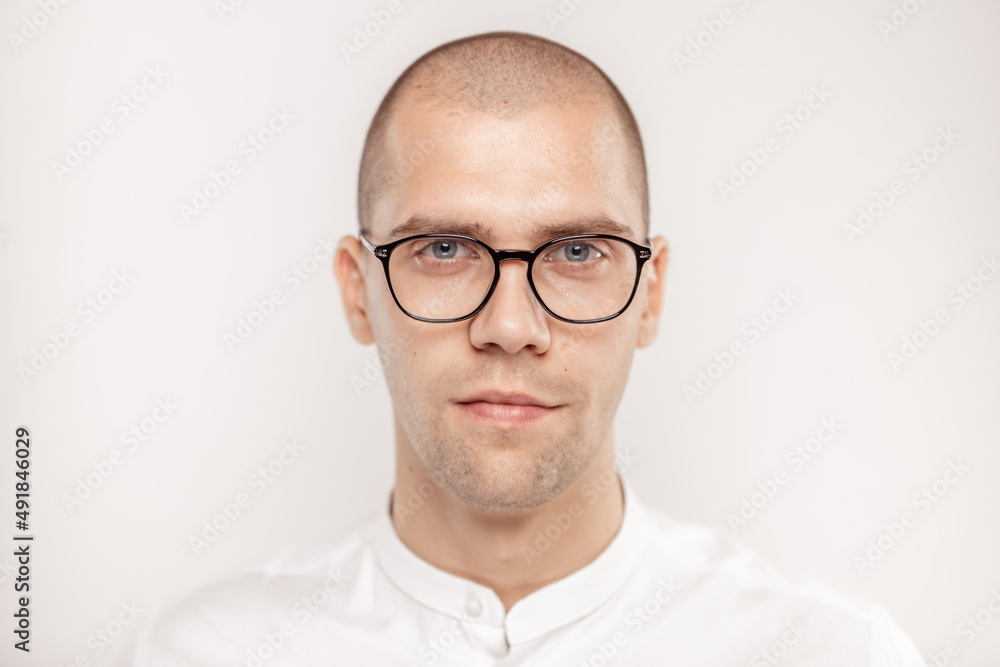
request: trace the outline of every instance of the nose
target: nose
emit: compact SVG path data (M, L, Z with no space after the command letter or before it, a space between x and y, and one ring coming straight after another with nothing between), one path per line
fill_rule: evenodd
M499 348L510 354L515 354L526 347L540 355L547 350L551 341L547 315L530 288L527 272L527 265L524 261L512 259L501 260L497 285L484 308L471 319L470 330L470 340L475 347L482 349Z

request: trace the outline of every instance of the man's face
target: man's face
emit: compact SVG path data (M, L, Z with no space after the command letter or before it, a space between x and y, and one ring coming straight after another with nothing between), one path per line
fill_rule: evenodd
M647 313L647 284L654 263L647 263L634 303L619 317L602 323L572 324L550 318L530 293L524 261L503 261L498 284L487 305L473 318L453 323L424 323L408 317L393 303L379 262L366 251L360 258L367 325L382 350L399 350L384 369L397 420L397 436L454 494L474 508L515 510L533 508L555 497L579 477L603 447L612 447L612 422L629 374L634 349L651 341L656 320ZM370 240L377 245L417 233L453 233L453 224L481 224L481 239L496 249L530 249L561 234L556 228L581 224L579 233L602 232L598 222L611 219L629 228L619 235L644 244L640 199L629 185L624 141L609 111L578 106L563 108L543 107L511 120L469 111L446 119L422 106L403 103L395 115L385 149L396 158L397 183L384 191L375 207ZM489 405L503 398L481 396L490 392L524 395L543 407ZM394 233L396 226L417 219L434 221L429 229ZM659 238L657 252L666 251Z

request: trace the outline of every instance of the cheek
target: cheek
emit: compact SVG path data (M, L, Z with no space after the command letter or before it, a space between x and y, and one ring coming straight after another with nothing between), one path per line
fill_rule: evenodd
M384 347L380 342L380 359L387 359L390 363L383 365L383 371L387 383L391 389L406 384L408 378L412 378L415 371L414 366L419 361L419 355L415 355L412 343L412 336L403 330L380 339L386 341Z
M621 392L627 379L635 340L634 323L626 320L621 322L625 315L609 322L595 325L580 325L575 329L567 330L558 344L559 356L555 369L562 377L578 384L588 397L588 402L597 403L614 400Z
M438 379L454 369L455 349L454 345L443 345L438 337L431 338L409 326L396 326L382 340L387 341L384 350L391 362L383 368L386 381L394 402L414 403L429 400L436 395L441 383ZM400 313L403 318L410 319Z
M365 292L366 313L375 339L378 345L380 357L387 354L395 363L384 369L387 376L396 374L395 369L402 365L420 349L416 342L419 334L415 326L417 322L403 313L396 305L389 290L381 265L377 265L366 275Z

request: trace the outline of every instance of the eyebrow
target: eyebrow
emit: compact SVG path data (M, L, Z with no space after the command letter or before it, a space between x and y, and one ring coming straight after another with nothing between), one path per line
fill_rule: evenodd
M389 235L389 242L405 237L423 234L454 234L468 236L486 241L493 236L493 228L478 222L473 222L428 216L415 215L393 228ZM583 234L611 234L631 239L635 232L629 227L605 215L590 219L574 220L546 225L536 225L532 230L532 239L542 242L555 238Z
M475 237L481 239L489 235L490 228L480 223L447 219L429 216L415 215L393 228L389 235L389 243L404 237L422 234L455 234Z

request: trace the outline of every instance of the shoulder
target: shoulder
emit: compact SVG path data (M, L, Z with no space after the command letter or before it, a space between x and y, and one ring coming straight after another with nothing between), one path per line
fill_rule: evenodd
M686 611L695 615L704 614L703 621L709 625L751 628L764 639L797 639L797 634L807 638L819 656L836 654L839 658L857 660L853 664L922 666L923 662L911 639L901 630L884 607L866 599L841 592L811 577L785 575L772 566L759 552L737 539L718 530L678 522L651 508L647 508L648 538L643 567L656 571L680 573L677 581L683 594L679 599Z
M273 645L294 634L296 628L322 609L324 613L336 612L335 607L345 605L366 577L370 578L373 565L371 549L374 520L369 520L349 532L333 544L320 547L290 548L269 560L229 575L178 599L158 611L143 628L135 653L135 664L144 667L165 667L169 665L210 665L239 663L247 658L247 650L263 643Z

